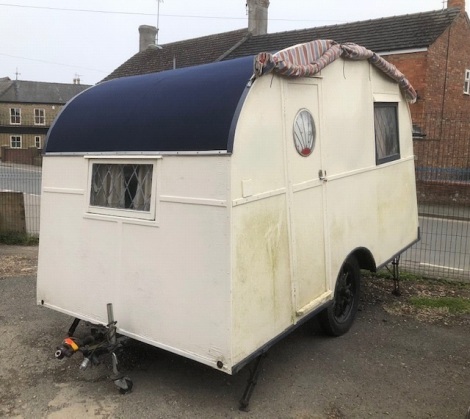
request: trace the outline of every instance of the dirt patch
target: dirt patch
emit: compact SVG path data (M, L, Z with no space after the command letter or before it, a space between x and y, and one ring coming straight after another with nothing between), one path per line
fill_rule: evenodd
M417 307L410 302L413 297L425 297L432 298L449 297L462 298L470 300L470 284L425 279L401 280L400 286L401 296L398 297L392 294L393 286L393 281L390 279L379 278L374 276L366 276L363 281L363 288L362 303L368 305L381 305L387 313L398 316L412 317L420 322L447 325L470 325L470 314L453 314L448 309L442 308L425 308Z
M5 278L23 276L37 275L38 250L38 246L24 246L6 245L0 244L0 278Z

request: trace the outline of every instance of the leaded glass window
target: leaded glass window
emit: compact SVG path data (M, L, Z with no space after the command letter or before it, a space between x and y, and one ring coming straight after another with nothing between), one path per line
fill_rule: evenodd
M124 209L149 212L151 205L152 176L153 172L153 165L149 164L106 164L94 163L92 169L92 173L90 201L90 205L108 208L120 209Z

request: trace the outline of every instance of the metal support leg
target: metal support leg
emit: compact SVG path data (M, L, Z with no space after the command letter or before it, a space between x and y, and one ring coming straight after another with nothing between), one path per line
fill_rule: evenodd
M69 329L67 334L69 337L73 336L78 325L80 321L80 319L79 318L75 318L72 324Z
M400 256L398 256L393 259L392 264L393 275L394 285L394 289L391 293L396 296L401 296L400 284L399 269L399 264Z
M118 363L118 359L116 354L114 350L111 353L112 361L113 375L112 379L114 383L119 389L120 393L123 394L130 392L132 390L133 384L130 378L125 376L119 372L117 367ZM108 335L109 343L113 346L117 346L116 329L116 323L114 319L112 303L107 304L108 324L108 328L109 330Z
M245 389L244 393L239 403L239 410L248 411L248 406L253 392L258 380L259 375L261 371L262 360L266 357L266 353L263 353L257 357L254 362L253 370L250 370L250 374L247 385Z

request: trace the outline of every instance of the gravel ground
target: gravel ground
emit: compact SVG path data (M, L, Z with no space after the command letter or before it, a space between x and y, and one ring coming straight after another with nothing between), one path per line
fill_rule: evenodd
M392 297L390 281L373 277L365 279L358 318L350 332L343 337L334 339L324 336L314 322L300 328L273 347L268 353L248 413L238 411L238 400L243 392L248 374L248 368L233 376L228 376L197 363L137 342L131 342L121 359L121 367L133 380L135 389L129 394L121 396L108 378L111 374L109 361L83 372L79 370L80 355L59 362L53 357L55 348L64 338L72 318L35 305L35 278L37 259L37 247L0 246L0 293L2 300L0 311L0 416L24 418L131 418L135 417L176 418L385 418L464 418L470 403L470 315L452 315L442 310L417 310L408 303L409 296L418 295L449 295L470 298L470 287L427 281L404 281L402 285L403 297Z

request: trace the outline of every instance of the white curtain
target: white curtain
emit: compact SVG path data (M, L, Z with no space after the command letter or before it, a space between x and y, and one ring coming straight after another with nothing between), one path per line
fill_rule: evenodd
M396 107L394 106L376 106L374 112L375 134L377 157L379 160L393 155L398 154L398 134L397 130Z
M133 208L137 210L146 211L150 211L151 184L152 186L152 165L139 165L135 170L137 177L138 182L136 191L135 196L133 200Z

